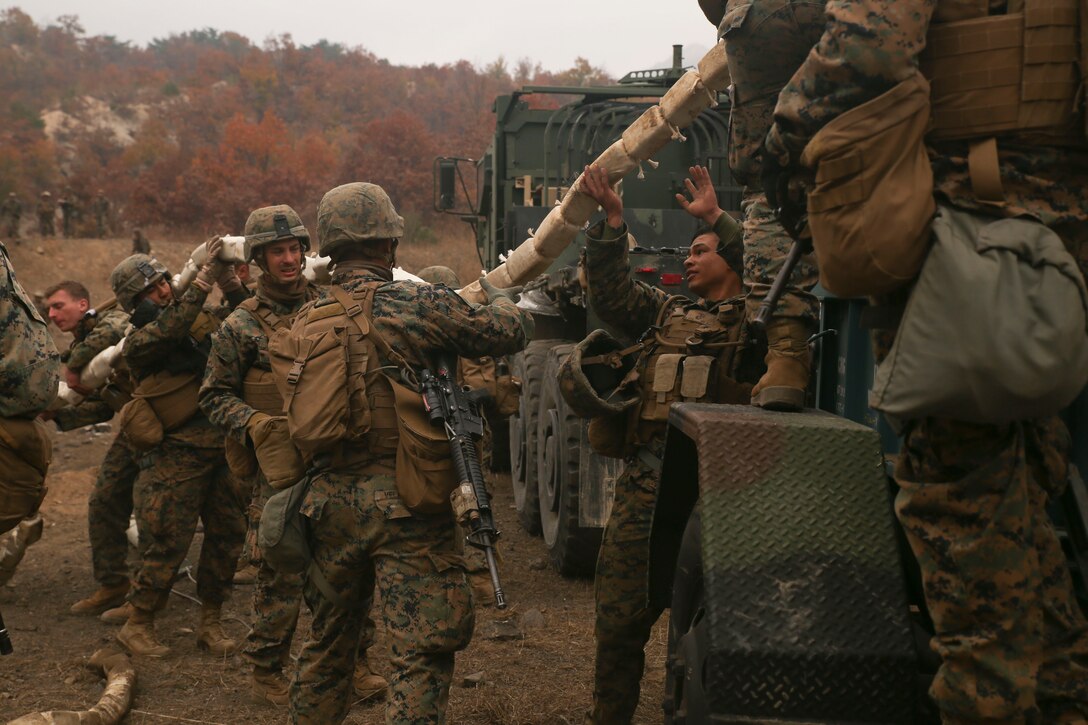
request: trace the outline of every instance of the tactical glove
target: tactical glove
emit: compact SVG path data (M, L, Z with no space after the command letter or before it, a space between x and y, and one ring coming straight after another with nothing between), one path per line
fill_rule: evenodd
M210 291L222 272L224 264L217 259L222 247L222 240L220 236L215 236L205 244L207 259L198 272L194 281L197 287L206 293Z
M481 277L479 281L481 289L486 295L489 303L494 303L498 298L503 298L516 303L518 294L522 291L523 286L518 286L507 288L498 288L487 281L486 277Z

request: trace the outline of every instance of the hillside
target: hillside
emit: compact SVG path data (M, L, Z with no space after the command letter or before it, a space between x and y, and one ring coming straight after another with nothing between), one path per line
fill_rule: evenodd
M87 36L75 16L63 16L54 24L40 26L18 7L0 12L0 196L15 191L21 199L28 219L41 191L72 196L83 210L81 232L88 235L94 226L89 204L100 189L111 203L110 219L115 229L157 225L173 233L192 232L198 239L223 228L239 229L250 209L273 203L291 203L311 226L316 202L330 187L362 179L384 185L409 223L410 236L428 239L448 233L432 209L432 159L438 155L478 157L491 138L493 97L524 83L584 85L609 79L582 59L566 71L549 72L525 59L510 69L502 58L482 69L465 62L417 67L397 66L364 50L323 41L302 47L285 34L258 45L237 34L206 28L167 37L140 48L108 36Z

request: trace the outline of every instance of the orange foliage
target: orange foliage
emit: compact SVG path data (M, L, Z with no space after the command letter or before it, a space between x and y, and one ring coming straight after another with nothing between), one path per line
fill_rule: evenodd
M88 37L73 15L41 27L17 7L0 12L0 140L0 196L15 190L27 204L45 188L56 192L68 185L86 207L98 189L105 189L120 223L163 226L185 233L239 232L250 209L273 203L291 203L312 226L318 200L327 189L347 181L368 180L385 186L413 229L423 236L441 234L445 226L432 210L432 162L436 155L479 156L491 139L494 120L490 109L495 96L526 82L580 85L607 81L602 72L580 58L570 70L550 74L527 60L520 61L513 77L501 58L481 70L464 60L450 65L395 66L362 49L324 42L298 47L288 34L265 41L260 48L238 34L206 28L158 39L141 49L107 36ZM43 114L57 110L67 114L62 125L47 137Z

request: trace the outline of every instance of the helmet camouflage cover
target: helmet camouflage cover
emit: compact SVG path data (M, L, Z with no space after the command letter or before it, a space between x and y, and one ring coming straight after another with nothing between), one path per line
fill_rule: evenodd
M243 233L251 245L250 259L252 259L258 249L277 241L291 239L298 239L304 252L310 249L310 236L298 213L288 205L276 205L256 209L248 216Z
M624 412L636 404L640 398L637 387L624 385L627 375L634 366L635 354L618 355L624 348L607 330L597 329L575 345L571 353L560 366L557 375L560 392L574 413L582 418L594 418ZM612 359L597 359L600 355ZM594 358L594 362L585 362L590 358Z
M456 290L461 286L459 279L456 273L448 267L440 265L433 265L420 270L416 275L430 284L441 284Z
M318 206L318 253L323 256L333 256L338 250L350 245L386 239L399 239L404 233L404 220L396 211L386 192L379 185L363 182L354 182L336 187L325 194Z
M111 272L109 280L116 299L124 310L131 313L135 307L137 298L139 294L156 283L164 276L169 275L166 267L153 257L145 254L135 254L126 258Z

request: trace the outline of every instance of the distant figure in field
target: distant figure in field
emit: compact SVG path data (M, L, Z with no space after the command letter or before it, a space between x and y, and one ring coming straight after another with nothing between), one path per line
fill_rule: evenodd
M55 237L55 216L56 206L49 191L42 191L40 197L37 208L39 231L42 239Z
M74 193L70 187L66 187L64 195L59 201L62 217L62 227L64 238L71 238L75 231L75 227L79 212Z
M14 241L19 242L19 229L22 211L22 205L16 193L13 191L9 193L7 198L0 209L0 218L3 222L6 236Z
M100 239L105 237L107 231L110 206L110 202L106 198L102 189L99 189L95 198L92 204L92 210L95 218L97 237Z

